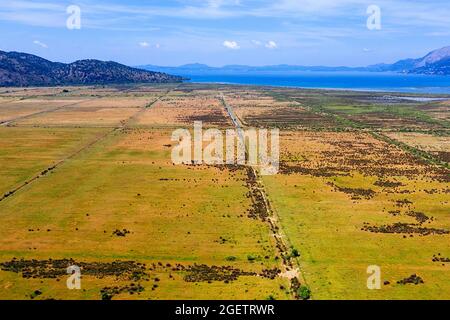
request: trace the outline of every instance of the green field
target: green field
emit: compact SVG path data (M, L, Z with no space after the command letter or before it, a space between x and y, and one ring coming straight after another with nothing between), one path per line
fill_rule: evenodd
M9 121L0 126L0 236L0 299L300 299L298 285L312 290L310 299L450 299L450 213L448 154L449 150L448 122L441 102L429 103L384 101L383 94L236 86L183 84L179 86L93 87L72 87L67 90L42 88L30 91L11 90L0 95L0 114ZM252 176L252 168L244 166L173 165L171 132L178 128L191 129L194 121L203 121L206 127L229 128L233 125L220 99L222 94L245 126L280 127L280 172L272 176ZM44 93L47 100L58 99L58 109L39 100L39 106L30 106L25 116L11 105L11 100L21 98L32 101ZM81 290L69 290L66 285L68 265L81 266ZM368 290L366 268L375 264L381 268L381 290ZM419 276L423 284L398 283L412 275Z

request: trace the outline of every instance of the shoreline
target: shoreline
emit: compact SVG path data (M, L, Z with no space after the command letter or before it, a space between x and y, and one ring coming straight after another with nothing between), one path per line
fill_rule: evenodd
M409 91L392 91L388 89L362 88L339 88L317 87L290 86L285 85L253 84L240 83L228 82L211 82L187 81L183 84L210 85L219 85L242 86L250 86L260 88L271 88L278 89L276 88L295 89L305 90L322 91L354 92L365 93L379 93L390 94L405 95L417 97L424 97L433 96L432 99L437 99L441 98L444 100L450 99L450 87L448 87L448 93L419 92Z

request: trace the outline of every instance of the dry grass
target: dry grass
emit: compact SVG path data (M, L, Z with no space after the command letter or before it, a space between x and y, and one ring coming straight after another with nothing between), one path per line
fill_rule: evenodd
M231 123L227 116L225 109L218 99L213 96L204 96L192 97L180 96L180 94L175 93L163 99L141 114L136 121L136 125L141 126L192 126L195 121L202 121L205 126L231 126Z
M288 280L280 275L272 279L253 274L225 281L223 278L204 281L208 270L195 275L201 276L189 283L185 277L191 273L185 269L196 264L236 269L261 275L264 269L283 268L269 223L247 216L252 203L249 195L248 177L242 167L174 166L171 160L173 128L192 128L193 121L202 120L205 127L224 129L232 125L219 99L221 92L248 126L283 126L291 129L282 131L280 174L263 178L266 192L283 228L279 232L299 251L302 275L312 290L313 299L445 299L450 297L448 264L433 261L433 256L450 257L449 234L371 233L369 228L404 223L423 230L450 230L448 170L435 167L392 145L352 126L352 132L334 132L343 128L332 119L334 114L344 119L360 120L376 129L430 128L437 124L420 113L408 112L404 117L398 109L396 114L382 115L386 108L377 105L370 115L358 104L332 104L338 93L200 84L176 85L3 89L0 91L0 120L42 112L11 123L13 126L0 126L0 192L6 192L23 183L62 159L66 161L0 202L0 264L14 258L32 260L73 258L77 263L110 263L115 260L144 263L147 275L140 279L117 278L111 275L85 275L82 279L82 290L66 290L65 273L55 278L23 278L20 272L0 271L0 299L28 299L36 289L43 293L38 299L100 299L104 287L140 284L146 289L138 295L126 291L113 297L119 299L291 299ZM432 153L448 152L448 140L421 133L389 133L390 137ZM382 286L382 290L368 291L366 266L374 264L381 266L382 280L391 282ZM425 283L419 285L401 285L396 283L412 274L419 274ZM441 120L449 116L445 103L428 105L435 108ZM116 229L129 231L124 237L113 234ZM67 101L79 103L53 111ZM151 107L148 103L174 89ZM321 109L307 101L318 101ZM434 108L423 111L431 116ZM283 103L268 95L283 98ZM302 104L291 101L298 98Z
M283 159L283 174L264 178L269 195L280 218L282 226L290 240L301 252L301 261L304 275L316 299L438 299L450 297L448 267L432 261L433 255L440 254L447 258L450 254L448 246L449 234L440 235L432 234L423 236L405 233L374 233L363 230L366 223L372 226L392 225L398 223L418 224L410 212L420 212L431 218L420 227L450 230L448 176L442 171L413 158L399 149L373 138L369 134L347 133L298 133L290 132L284 134L282 139ZM382 281L390 281L389 285L382 285L382 290L368 290L366 286L366 268L370 265L381 266ZM396 282L417 273L426 282L422 285L400 285Z
M386 133L391 138L411 146L420 150L428 152L445 162L450 162L450 138L447 136L435 136L430 134L420 133L406 133L399 132L395 133Z
M260 272L264 269L279 266L267 224L247 217L246 210L251 204L246 195L247 189L244 183L245 170L232 171L203 166L199 167L173 166L170 159L170 149L166 147L170 140L170 131L126 130L116 133L86 152L63 165L51 174L28 186L22 191L1 204L0 231L0 261L8 261L14 257L27 259L70 258L85 262L105 262L117 260L130 260L150 265L161 263L156 269L148 270L150 281L138 281L146 289L140 296L120 295L115 298L166 299L199 298L264 299L271 295L280 299L290 298L285 289L281 290L280 285L288 288L288 281L283 278L270 279L253 276L242 276L235 281L185 282L186 271L173 271L171 266L178 264L188 267L196 263L211 266L230 266L248 272ZM99 299L101 287L131 284L129 280L118 280L113 277L102 279L84 276L82 286L87 291L66 290L64 281L57 282L53 279L25 280L16 274L0 271L1 298L25 298L36 289L44 291L42 298L78 298ZM118 237L113 234L115 229L132 231L125 237ZM159 279L157 288L152 290L155 277ZM256 258L253 263L247 259L249 254Z
M48 110L52 110L66 105L71 105L83 101L79 99L28 99L24 100L3 98L4 101L0 101L0 121L6 121L44 111Z

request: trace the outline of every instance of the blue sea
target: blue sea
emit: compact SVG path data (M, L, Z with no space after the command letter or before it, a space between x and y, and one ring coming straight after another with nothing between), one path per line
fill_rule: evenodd
M362 72L298 72L286 74L278 73L264 74L260 73L256 74L226 74L222 75L218 74L210 75L182 75L191 78L190 82L205 83L216 83L235 84L260 85L290 87L324 89L333 89L365 91L397 92L406 93L445 94L450 94L450 76L440 76L388 73Z

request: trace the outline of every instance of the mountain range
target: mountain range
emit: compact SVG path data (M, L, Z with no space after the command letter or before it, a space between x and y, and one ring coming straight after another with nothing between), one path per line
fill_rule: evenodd
M450 46L448 46L431 52L419 59L405 59L392 64L379 64L362 67L347 67L343 66L337 67L315 66L287 65L257 66L235 65L229 65L222 67L213 67L203 64L188 64L177 67L168 67L152 65L146 65L138 67L147 70L166 72L186 76L192 75L237 74L251 73L255 74L260 73L291 73L307 71L324 71L328 72L343 71L382 72L394 72L435 75L450 75Z
M49 61L34 55L16 52L6 52L0 51L0 86L26 86L79 85L108 84L143 83L161 83L180 82L184 79L178 76L173 76L165 73L143 70L126 66L118 63L109 61L107 62L96 60L82 60L67 64Z
M50 61L37 56L25 53L0 51L0 86L31 86L74 85L113 84L142 83L164 83L181 82L187 77L194 75L209 75L276 73L292 73L306 71L354 71L377 72L394 72L433 75L450 75L450 46L433 51L421 58L401 60L392 64L378 64L365 67L337 67L284 65L262 66L229 65L222 67L212 67L202 64L189 64L177 67L164 67L152 65L147 65L134 68L110 61L88 60L81 60L68 64Z

